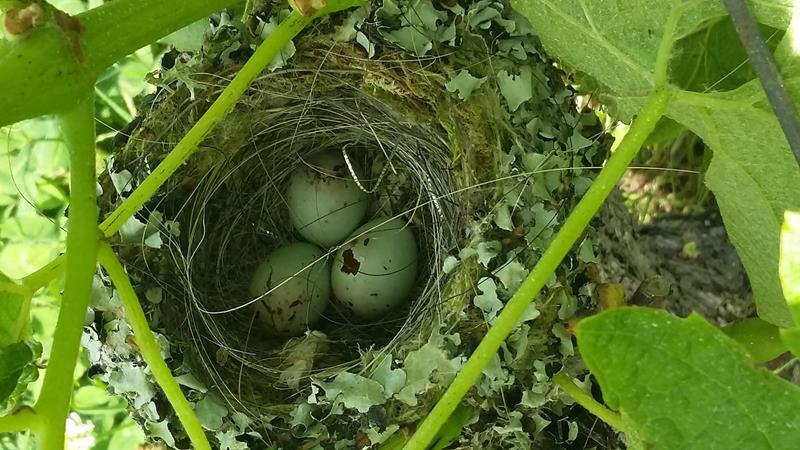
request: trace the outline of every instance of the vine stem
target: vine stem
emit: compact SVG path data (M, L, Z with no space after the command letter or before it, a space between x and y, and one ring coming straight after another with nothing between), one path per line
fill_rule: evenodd
M194 152L205 137L235 105L253 81L289 41L297 35L314 18L305 16L294 10L259 47L210 107L159 165L154 170L128 197L124 202L107 217L100 225L101 230L107 238L117 232L124 223L144 205L160 187Z
M71 17L61 13L54 19L56 9L50 5L45 8L54 14L46 14L46 20L31 29L24 38L13 41L0 40L0 86L13 86L13 89L5 89L0 97L0 126L46 114L61 113L73 107L76 95L93 89L98 76L109 66L128 54L148 45L160 38L212 13L242 0L115 0Z
M251 83L272 60L283 47L314 19L330 13L362 5L365 0L330 0L327 6L310 16L304 16L298 11L294 11L261 45L229 85L189 132L134 192L100 224L100 228L105 237L109 237L118 231L120 227L148 201L159 187L192 155L202 140L235 104ZM64 267L65 257L63 253L41 269L23 279L25 286L35 291L42 287L48 282L61 274Z
M559 372L552 378L554 382L588 411L609 425L621 431L628 432L626 427L620 415L607 408L584 391L564 372Z
M187 400L162 357L158 346L137 296L125 271L112 249L107 243L103 242L100 246L98 254L98 260L111 279L121 299L127 314L127 319L133 331L140 354L149 367L156 381L162 389L184 427L195 449L204 450L211 450L210 445L198 419L191 405Z
M799 165L800 163L800 121L798 117L797 110L786 88L782 77L759 29L758 24L744 0L722 0L734 25L736 31L750 60L751 64L759 79L775 114L783 130L785 137Z
M70 196L66 244L65 277L64 291L49 360L39 398L34 408L40 418L39 448L43 450L64 450L65 429L73 385L73 374L79 351L85 313L91 296L92 281L95 270L98 243L95 166L95 143L94 96L90 93L81 97L74 108L58 116L65 142L69 151L70 175Z
M617 183L663 114L672 95L668 89L657 89L650 96L639 116L635 119L626 135L586 193L566 220L550 245L519 289L504 307L501 313L451 384L406 445L404 450L425 450L445 422L480 376L484 367L488 364L517 323L518 319L540 292L579 237Z

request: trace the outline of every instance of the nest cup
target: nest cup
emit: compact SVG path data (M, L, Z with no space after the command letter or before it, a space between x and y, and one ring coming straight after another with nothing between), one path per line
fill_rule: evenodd
M159 251L161 265L152 264L159 257L148 256L145 277L158 283L171 298L158 306L163 326L181 336L183 356L189 367L198 365L225 397L246 410L262 411L290 402L310 376L325 378L362 364L362 352L369 349L398 355L398 349L418 334L424 342L431 323L437 322L445 309L447 275L442 272L442 262L464 236L467 205L452 170L452 150L443 132L411 118L385 100L353 86L339 70L316 66L270 73L256 81L236 108L205 141L200 151L170 182L150 207L181 224L179 235L170 237ZM292 173L322 151L340 151L364 176L353 180L371 196L366 221L379 216L399 217L413 229L419 253L417 283L407 303L375 322L355 321L332 301L314 332L295 338L277 337L263 331L248 288L254 270L274 248L302 240L292 227L284 197L285 187ZM199 114L207 99L214 99L226 83L217 77L208 77L205 93L192 100L179 91L164 100L173 106L155 108L138 134L157 118L176 126L157 135L159 141L175 141L184 133L183 120L174 116ZM285 372L302 360L303 369L287 379ZM327 254L332 261L335 248Z

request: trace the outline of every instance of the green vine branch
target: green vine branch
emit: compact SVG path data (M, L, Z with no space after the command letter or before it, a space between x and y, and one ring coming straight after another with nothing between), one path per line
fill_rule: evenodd
M363 5L364 0L333 0L325 7L308 18L298 11L293 12L262 44L229 85L195 125L162 162L126 200L101 223L100 228L106 237L112 236L131 216L137 212L174 171L190 157L202 140L235 104L251 83L274 58L283 46L296 36L311 20L326 14ZM25 286L34 291L42 287L62 273L64 268L65 257L63 253L41 269L23 279ZM0 125L4 117L0 113ZM4 66L0 60L0 70Z
M665 111L670 99L670 90L660 89L652 93L640 114L634 121L620 145L609 159L601 172L570 215L530 274L504 308L478 346L438 402L420 425L404 450L425 450L445 422L480 376L484 368L494 356L530 303L535 299L584 230L612 190Z
M159 165L153 171L101 224L100 228L106 237L111 236L119 230L126 221L142 207L174 172L194 153L201 142L207 135L225 116L233 107L253 81L274 58L286 44L300 32L313 19L293 11L261 45L209 108Z
M96 194L94 100L93 95L85 94L73 109L58 117L66 144L69 150L70 180L69 226L67 230L64 292L54 335L51 353L39 398L34 408L41 420L41 428L38 435L41 450L60 450L64 448L65 427L73 388L73 374L78 356L85 312L88 306L95 267L98 244Z
M101 223L100 228L106 237L110 237L120 229L124 223L138 211L176 170L194 153L202 141L235 105L253 81L277 55L284 46L296 36L316 17L363 4L364 0L331 0L327 6L311 15L305 15L296 9L269 35L211 106L148 177Z
M110 246L106 243L102 243L98 253L98 260L110 277L122 301L141 356L148 365L156 381L162 389L184 427L195 449L202 450L210 450L211 448L199 421L193 410L191 405L183 394L178 384L172 375L169 368L161 356L159 347L150 328L146 317L133 287L124 269Z
M94 142L95 136L92 89L97 77L106 67L132 51L238 0L201 0L190 2L155 0L118 0L72 18L46 4L48 15L44 25L22 30L15 42L0 41L0 85L15 86L0 98L0 126L49 113L57 113L70 156L70 199L66 252L41 269L23 279L22 289L34 292L62 273L66 272L63 299L54 335L51 356L36 405L0 419L0 429L6 431L33 430L38 435L40 449L59 450L64 448L66 422L73 386L72 374L77 360L84 316L89 301L101 233L110 236L148 200L163 183L194 151L205 136L232 108L247 88L284 46L316 17L363 4L364 0L334 0L317 11L311 2L302 1L258 49L203 117L154 172L98 229L97 218ZM104 243L99 256L122 297L142 355L184 426L195 448L210 450L210 446L196 416L162 358L130 281L110 247Z
M612 411L597 401L578 386L574 382L565 372L559 372L553 378L553 382L555 383L589 412L616 429L628 433L629 429L624 423L620 415Z
M40 22L17 36L13 42L0 39L0 86L8 87L0 98L0 126L43 115L66 111L75 104L76 93L92 90L98 76L108 67L126 55L218 10L237 3L242 0L116 0L72 17L47 4L42 9Z

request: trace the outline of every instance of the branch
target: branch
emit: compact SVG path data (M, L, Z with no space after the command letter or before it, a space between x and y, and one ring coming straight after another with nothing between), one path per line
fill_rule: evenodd
M758 24L752 14L744 0L724 0L725 5L752 65L761 82L763 88L798 163L800 165L800 123L795 106L785 86L771 53L764 40L758 28Z
M275 57L281 49L314 19L323 15L363 4L364 0L331 0L326 7L307 16L296 10L291 13L259 47L210 107L151 174L101 223L100 228L106 237L112 236L134 214L142 207L173 173L192 155L202 141L235 105L253 81Z
M96 78L108 67L123 57L171 33L226 7L243 2L241 0L116 0L85 12L77 16L85 30L82 37L83 50L86 55L86 64Z
M98 242L95 167L95 149L94 98L90 93L79 99L78 105L68 112L58 117L70 157L70 189L69 224L67 235L66 277L62 302L54 335L50 359L45 375L40 396L35 408L42 420L42 426L39 435L40 448L44 450L60 450L64 448L65 427L73 385L73 374L80 347L80 341L85 314L91 294L92 281L95 269Z
M150 328L137 296L128 277L114 252L108 244L104 243L100 246L98 257L99 261L110 277L124 305L140 354L149 367L156 381L162 389L184 427L195 449L204 450L210 450L211 448L198 419L162 357L158 345Z
M480 376L484 368L494 356L530 303L535 299L584 230L614 187L666 109L671 95L668 90L656 90L649 98L647 103L616 150L610 158L589 189L566 220L550 245L517 292L510 300L454 380L422 423L404 450L425 450L442 426Z
M0 86L5 87L0 99L0 127L41 115L64 112L73 106L77 95L92 89L98 76L109 66L125 56L213 12L241 1L235 0L117 0L85 12L73 18L50 7L42 22L11 43L0 39Z

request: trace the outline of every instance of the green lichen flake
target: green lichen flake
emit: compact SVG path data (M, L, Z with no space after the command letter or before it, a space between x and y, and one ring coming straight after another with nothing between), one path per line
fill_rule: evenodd
M585 362L598 379L607 405L619 411L627 424L631 448L672 449L797 449L800 437L800 389L765 370L754 368L743 348L696 314L682 320L663 311L640 308L620 308L583 320L577 328L578 342Z

